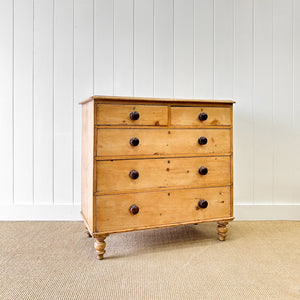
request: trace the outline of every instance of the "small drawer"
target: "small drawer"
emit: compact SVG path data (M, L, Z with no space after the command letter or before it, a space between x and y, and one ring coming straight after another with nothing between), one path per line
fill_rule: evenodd
M150 155L161 155L194 154L201 155L218 153L219 154L227 154L231 152L231 134L230 129L97 129L97 148L96 150L97 156L120 156L125 155L129 156Z
M156 159L120 160L96 161L96 192L104 193L117 192L138 191L156 189L179 188L188 188L207 187L231 185L230 156L220 156L218 157L202 157L180 158Z
M96 230L99 232L114 232L126 230L142 229L148 227L156 227L162 225L169 225L179 223L185 223L198 222L204 220L230 217L230 202L231 192L230 187L219 187L215 188L195 189L140 193L113 195L96 196Z
M172 106L171 109L171 125L178 126L228 126L232 125L232 114L231 116L232 111L231 107L188 107L180 107Z
M166 126L168 123L168 106L134 105L126 105L104 104L97 104L96 121L96 125L131 125L129 126L139 125Z

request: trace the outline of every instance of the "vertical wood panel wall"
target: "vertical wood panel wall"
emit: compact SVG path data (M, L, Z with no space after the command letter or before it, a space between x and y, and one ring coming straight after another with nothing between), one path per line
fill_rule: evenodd
M0 187L0 219L79 219L80 189L81 121L81 110L78 102L93 94L216 99L232 99L236 100L234 119L235 200L237 217L250 219L299 218L300 192L299 188L300 176L300 83L300 2L295 0L64 0L1 0L0 5Z

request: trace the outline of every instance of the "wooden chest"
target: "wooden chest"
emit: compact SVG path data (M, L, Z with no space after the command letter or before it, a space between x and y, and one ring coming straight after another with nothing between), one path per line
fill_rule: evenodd
M82 215L89 235L94 237L97 258L102 259L105 252L105 239L109 234L136 230L217 221L217 232L219 240L225 240L227 222L233 220L233 191L232 152L232 117L233 101L196 100L118 97L106 96L95 96L82 103Z

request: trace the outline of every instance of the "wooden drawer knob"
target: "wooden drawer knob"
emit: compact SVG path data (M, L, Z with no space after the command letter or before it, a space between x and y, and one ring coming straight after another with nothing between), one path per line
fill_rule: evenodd
M202 199L198 202L198 206L201 208L206 208L208 206L208 202L206 200Z
M200 121L204 121L208 119L208 117L207 113L203 112L199 114L199 119Z
M139 144L139 139L135 137L134 137L130 139L130 144L133 146L138 146Z
M133 120L138 120L140 116L138 112L136 111L132 111L130 114L130 119Z
M206 175L208 173L208 169L206 167L202 166L201 166L198 171L200 175Z
M130 213L134 215L138 214L139 210L139 207L135 205L131 205L129 209Z
M139 176L139 172L135 170L131 170L129 174L130 178L135 179L137 179Z
M208 141L206 137L202 136L198 139L198 143L201 145L203 145L207 144L207 140Z

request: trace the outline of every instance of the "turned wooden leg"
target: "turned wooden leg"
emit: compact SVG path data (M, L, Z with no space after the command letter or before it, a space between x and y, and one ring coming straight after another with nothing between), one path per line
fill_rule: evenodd
M220 221L216 223L218 224L217 228L218 234L217 232L218 238L221 241L225 241L227 230L228 232L228 228L226 227L228 223L229 222L224 221Z
M86 225L85 224L86 234L88 237L92 237Z
M103 258L104 253L105 255L105 251L106 243L104 241L108 234L104 235L97 236L95 237L95 241L94 246L97 258L97 259L102 260Z

